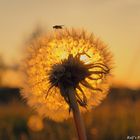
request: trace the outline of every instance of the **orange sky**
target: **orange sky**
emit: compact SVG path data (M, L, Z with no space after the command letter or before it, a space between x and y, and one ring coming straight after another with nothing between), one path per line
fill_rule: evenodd
M114 81L121 81L124 85L124 83L131 86L140 86L140 73L139 75L140 67L140 11L140 0L68 0L18 0L0 0L0 52L4 57L6 61L11 63L20 61L20 57L22 54L21 49L21 45L29 33L34 29L37 24L40 24L44 27L48 29L52 29L52 25L59 24L63 24L67 27L77 27L84 28L98 36L108 44L110 48L114 55L115 64L114 75Z

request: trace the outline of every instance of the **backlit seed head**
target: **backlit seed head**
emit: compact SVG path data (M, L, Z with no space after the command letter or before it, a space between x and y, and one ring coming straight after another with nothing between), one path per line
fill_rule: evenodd
M69 98L65 92L61 91L66 88L72 87L76 90L75 95L81 111L89 110L98 105L106 96L108 92L109 86L109 77L111 72L112 66L112 57L105 44L97 38L91 34L87 34L85 31L81 31L73 29L64 29L55 31L31 40L27 45L27 54L23 64L23 69L25 81L23 85L23 89L22 91L23 95L27 100L28 104L33 107L37 110L39 114L57 121L61 121L70 117L71 115L68 111L70 107Z

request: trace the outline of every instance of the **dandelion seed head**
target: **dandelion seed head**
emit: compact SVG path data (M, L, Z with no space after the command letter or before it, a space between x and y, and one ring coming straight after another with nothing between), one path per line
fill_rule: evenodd
M22 91L23 96L27 99L28 104L36 110L41 115L49 118L56 121L62 121L72 116L68 111L69 109L68 96L63 94L60 87L63 85L64 89L70 86L73 86L76 92L76 98L82 112L86 112L87 109L90 110L100 104L101 101L107 96L109 87L109 79L112 67L112 57L105 44L100 40L93 35L89 34L84 31L80 31L75 29L66 29L68 28L57 31L55 31L31 40L26 46L27 50L26 57L24 61L23 66L24 78L25 78Z

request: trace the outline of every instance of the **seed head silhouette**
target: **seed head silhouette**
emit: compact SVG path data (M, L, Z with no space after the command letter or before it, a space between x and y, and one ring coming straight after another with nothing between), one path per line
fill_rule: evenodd
M49 118L56 121L62 121L72 116L70 112L71 112L72 107L70 103L70 98L66 90L71 87L73 87L75 94L76 100L82 112L85 112L99 105L102 100L107 96L109 87L109 78L111 73L112 65L112 56L107 47L101 40L97 38L93 35L86 32L82 30L70 29L65 28L65 29L46 34L28 42L27 47L27 53L26 57L24 61L23 69L25 80L22 91L23 97L27 100L28 104L34 108L41 115Z

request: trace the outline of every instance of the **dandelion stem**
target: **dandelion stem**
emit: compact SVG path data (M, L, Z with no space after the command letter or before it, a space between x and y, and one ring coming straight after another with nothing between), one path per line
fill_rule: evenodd
M75 92L74 88L69 88L67 92L67 93L69 97L70 103L73 113L73 115L77 131L79 139L80 140L87 140L85 129L82 117L78 106L75 94Z

